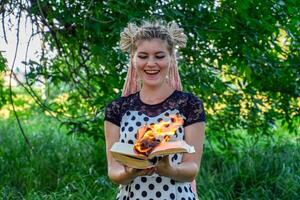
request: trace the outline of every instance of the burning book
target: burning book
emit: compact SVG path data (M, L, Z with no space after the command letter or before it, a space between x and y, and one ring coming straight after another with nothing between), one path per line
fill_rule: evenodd
M118 142L113 145L111 149L112 155L115 159L127 166L140 169L148 168L149 167L153 167L154 163L150 161L157 156L161 156L178 153L195 153L194 147L190 146L183 140L177 141L169 141L171 136L175 134L176 130L183 124L183 119L179 115L175 115L170 117L170 121L167 122L163 120L156 124L145 125L139 128L137 132L137 139L134 145L122 143Z

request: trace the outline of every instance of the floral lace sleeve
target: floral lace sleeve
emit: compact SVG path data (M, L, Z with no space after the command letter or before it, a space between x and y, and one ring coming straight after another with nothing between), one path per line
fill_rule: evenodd
M186 118L183 126L185 127L194 123L199 122L205 122L205 112L204 108L203 103L199 98L193 95L190 95L187 105L187 106L184 112L184 115Z
M121 116L121 112L122 98L118 98L120 99L115 100L108 104L105 110L105 115L104 120L109 121L120 127Z

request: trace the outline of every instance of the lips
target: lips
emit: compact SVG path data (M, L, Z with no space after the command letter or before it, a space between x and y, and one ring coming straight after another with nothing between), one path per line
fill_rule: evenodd
M144 72L148 75L155 75L159 73L161 71L159 70L144 70Z

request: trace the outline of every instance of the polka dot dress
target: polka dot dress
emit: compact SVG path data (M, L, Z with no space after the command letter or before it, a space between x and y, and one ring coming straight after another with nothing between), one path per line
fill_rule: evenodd
M197 109L201 111L197 119L189 122L184 114L185 113L182 109L186 108L191 99L191 95L175 90L173 94L164 101L159 104L153 105L144 104L139 97L139 92L128 97L123 97L111 103L107 108L105 114L105 120L111 121L120 127L120 136L119 141L125 143L134 144L137 136L137 132L138 128L145 124L157 123L162 120L167 121L171 120L168 116L178 114L184 118L184 122L183 126L179 127L176 132L171 138L172 141L184 139L184 126L199 121L203 121L205 120L203 107ZM167 177L161 176L157 174L154 174L150 176L140 176L131 181L128 185L120 185L118 194L116 199L122 200L135 199L133 200L156 199L168 199L191 200L196 199L189 182L179 182ZM174 166L180 164L182 159L182 154L174 154L169 156L171 166ZM202 102L198 99L196 99L197 103L202 106ZM180 97L184 100L180 106L179 103ZM160 110L160 114L156 112ZM171 103L176 101L176 104Z

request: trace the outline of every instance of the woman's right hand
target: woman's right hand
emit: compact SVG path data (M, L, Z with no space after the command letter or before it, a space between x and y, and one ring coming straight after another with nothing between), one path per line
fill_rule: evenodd
M151 175L154 173L154 169L152 168L140 170L125 166L114 159L113 159L112 155L110 151L111 148L114 143L119 141L120 133L120 127L108 121L105 121L104 126L105 124L105 129L106 147L106 151L108 167L108 176L112 182L116 183L117 184L127 184L131 182L132 180L138 176Z
M125 170L125 171L130 177L131 178L133 179L139 176L148 176L152 175L155 171L155 168L151 167L153 168L142 169L138 169L126 166L124 166Z

